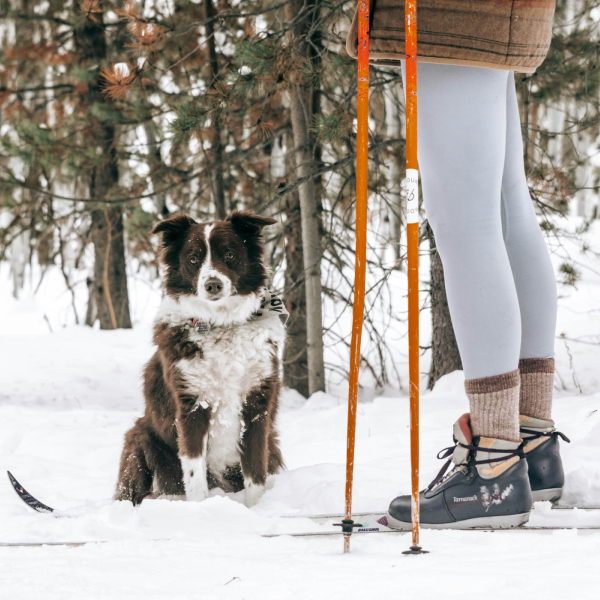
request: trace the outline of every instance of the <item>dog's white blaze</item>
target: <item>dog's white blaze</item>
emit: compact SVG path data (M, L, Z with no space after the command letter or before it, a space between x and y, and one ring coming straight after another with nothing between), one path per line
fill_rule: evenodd
M197 288L197 293L199 298L207 299L210 303L219 304L223 303L231 296L232 290L232 282L227 276L214 268L212 262L212 254L210 244L210 237L215 225L207 225L204 230L205 241L207 248L207 256L201 267L198 279ZM206 281L211 277L215 277L223 282L223 287L222 298L215 300L209 300L210 296L206 291L204 286Z
M208 497L207 470L207 465L205 456L201 456L196 458L191 458L184 456L180 456L184 479L184 484L187 500L198 501L202 501Z
M257 322L249 322L230 331L225 335L217 329L200 335L192 329L189 334L192 341L197 341L202 347L202 357L178 361L177 366L184 377L187 389L198 396L197 402L199 406L207 402L212 412L208 439L207 466L217 478L228 466L240 463L239 444L242 432L242 409L246 396L266 378L272 374L272 363L273 349L268 340L282 342L284 330L278 317Z
M251 507L257 504L264 493L266 487L262 485L257 485L253 483L250 479L244 478L244 485L246 492L246 506L250 508Z
M204 230L204 236L207 249L207 255L201 267L198 280L197 289L198 296L204 297L205 295L204 283L208 277L208 273L212 270L212 259L210 243L210 235L214 227L213 225L207 225Z

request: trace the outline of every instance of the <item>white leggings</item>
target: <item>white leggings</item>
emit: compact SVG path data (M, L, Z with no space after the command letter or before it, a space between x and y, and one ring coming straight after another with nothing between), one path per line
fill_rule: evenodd
M449 306L466 378L475 379L503 374L517 369L519 358L553 358L557 301L555 276L543 235L539 227L525 176L521 130L513 72L472 67L418 63L418 157L426 215L434 232L437 246L443 265Z

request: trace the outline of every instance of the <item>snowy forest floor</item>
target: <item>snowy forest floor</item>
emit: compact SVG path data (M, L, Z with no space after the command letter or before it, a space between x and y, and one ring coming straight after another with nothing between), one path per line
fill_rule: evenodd
M0 542L112 540L108 543L74 547L0 548L0 586L2 597L37 598L137 598L278 599L450 598L465 597L466 587L478 594L525 598L542 589L545 598L597 598L597 567L600 560L600 532L422 532L422 543L432 553L418 558L400 555L410 545L408 536L368 535L353 538L351 555L343 556L341 538L262 538L258 534L315 529L310 521L278 518L278 514L339 512L343 506L346 412L345 399L320 393L306 402L289 391L284 397L280 426L287 471L270 479L269 488L258 505L249 511L244 504L244 492L229 497L216 493L203 504L149 499L139 507L111 501L123 436L141 411L140 371L152 351L146 326L131 331L103 332L74 326L52 334L1 336L2 388L0 392L0 471L11 470L28 490L49 505L64 509L79 507L73 518L61 519L34 513L20 502L5 479L0 485ZM406 396L378 398L359 405L354 506L356 511L383 510L393 496L409 489L408 403ZM600 393L557 394L555 420L574 443L563 446L567 483L564 500L582 505L600 504ZM451 423L468 408L460 371L441 379L434 391L422 397L422 484L430 480L438 469L435 452L451 443ZM568 515L537 504L531 524L589 524L589 515Z
M216 491L203 503L147 499L140 507L112 501L123 435L142 411L141 370L151 354L149 318L139 319L134 330L107 332L77 326L57 327L47 303L11 299L7 268L0 276L0 542L109 541L75 548L58 547L0 548L0 597L27 599L97 598L258 599L323 599L464 598L470 595L521 598L542 594L546 599L597 598L600 531L498 532L422 531L421 542L432 553L415 558L401 555L411 542L408 535L364 535L353 538L351 555L342 555L342 538L262 538L260 534L315 530L315 524L305 519L283 519L280 515L340 512L343 508L346 441L346 399L343 390L314 395L307 401L290 391L284 393L279 423L286 471L270 479L265 495L254 509L245 508L244 493L225 495ZM558 332L583 341L557 341L557 382L554 421L573 443L562 445L567 481L563 501L581 506L600 505L600 324L600 275L586 273L577 288L562 297ZM359 405L354 494L354 511L382 511L396 494L409 492L409 456L408 397L388 389L382 396L365 392ZM452 442L451 426L468 408L461 371L441 379L433 392L421 395L421 485L427 484L440 468L435 453ZM32 494L53 507L73 510L74 517L62 519L34 513L17 499L4 474L9 469ZM530 524L600 524L600 515L552 510L542 502L532 514ZM43 315L48 311L54 326L51 333Z

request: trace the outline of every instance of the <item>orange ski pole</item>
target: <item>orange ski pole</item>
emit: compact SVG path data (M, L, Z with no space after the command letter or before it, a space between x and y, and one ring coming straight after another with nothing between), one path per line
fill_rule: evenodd
M357 155L356 178L356 236L354 297L349 382L348 419L345 506L346 518L340 523L344 536L344 553L349 552L352 529L360 525L354 523L351 517L357 404L358 383L365 289L367 236L368 152L369 70L369 0L359 0L358 35L358 87L357 110Z
M419 241L417 132L417 23L416 0L406 0L405 4L406 106L406 150L407 162L406 166L407 210L407 252L408 274L408 322L409 356L410 423L411 477L412 496L411 501L412 547L403 554L417 554L424 553L419 545L419 351L419 290L418 267Z

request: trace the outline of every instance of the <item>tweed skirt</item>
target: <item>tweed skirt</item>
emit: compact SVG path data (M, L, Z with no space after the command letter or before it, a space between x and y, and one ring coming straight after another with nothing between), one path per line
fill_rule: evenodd
M527 73L533 73L544 60L550 46L555 0L417 0L417 55L420 62L441 63L483 67ZM397 65L405 58L405 23L404 0L371 0L370 23L370 58L373 63ZM356 11L346 43L348 53L352 58L357 58L358 10Z

